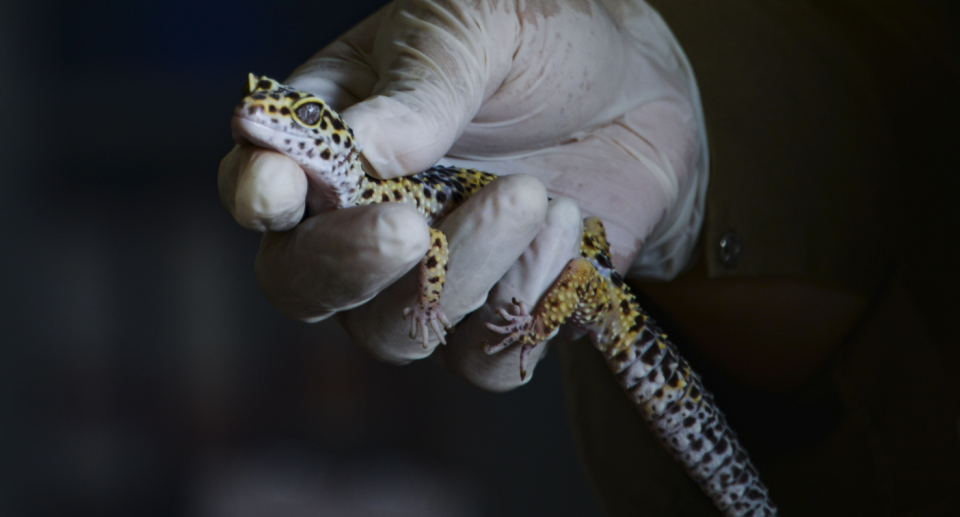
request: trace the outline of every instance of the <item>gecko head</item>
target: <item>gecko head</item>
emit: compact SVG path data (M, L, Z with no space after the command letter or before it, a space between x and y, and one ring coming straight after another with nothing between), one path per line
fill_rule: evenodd
M235 108L232 126L234 138L240 144L251 144L275 150L291 158L307 172L316 175L323 183L332 184L342 181L350 172L359 155L360 147L356 144L353 133L327 104L312 94L298 91L267 77L249 74L242 101Z

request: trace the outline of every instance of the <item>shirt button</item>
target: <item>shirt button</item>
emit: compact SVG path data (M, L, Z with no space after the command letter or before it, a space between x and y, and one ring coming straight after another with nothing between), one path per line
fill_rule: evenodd
M738 261L742 253L742 245L740 237L735 231L731 230L724 234L719 241L719 257L722 263L727 266L734 266Z

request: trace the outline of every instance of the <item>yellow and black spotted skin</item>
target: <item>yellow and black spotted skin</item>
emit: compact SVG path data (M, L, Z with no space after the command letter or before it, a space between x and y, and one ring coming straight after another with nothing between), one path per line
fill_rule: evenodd
M750 459L699 379L669 340L647 316L611 264L609 245L600 219L586 218L580 257L571 261L530 312L522 301L513 301L520 308L517 316L501 310L507 325L487 327L506 336L499 344L484 346L491 355L515 344L521 346L521 376L526 376L529 350L554 336L562 325L570 325L588 333L622 387L666 447L727 517L764 517L778 514ZM269 78L250 75L244 98L235 110L233 124L235 139L279 151L296 161L304 171L325 188L325 201L330 209L384 202L406 203L417 208L432 225L496 178L492 174L468 169L436 167L412 176L382 180L365 175L359 163L360 148L351 130L319 97L284 86ZM418 303L402 312L411 319L411 338L419 334L426 348L430 329L444 342L444 327L451 327L440 307L448 254L446 238L439 230L431 229L431 247L420 265Z
M235 139L279 151L296 161L304 171L325 188L323 192L328 209L388 202L404 203L415 207L432 226L468 198L495 179L495 175L475 170L438 166L416 175L383 180L364 174L359 159L360 147L341 118L320 99L309 93L297 91L272 79L249 74L243 99L234 110L233 129ZM445 279L447 258L446 238L439 230L431 229L431 249L420 265L418 301L415 305L404 310L403 315L411 320L411 338L420 335L424 348L428 347L429 328L444 344L445 328L452 327L439 304Z

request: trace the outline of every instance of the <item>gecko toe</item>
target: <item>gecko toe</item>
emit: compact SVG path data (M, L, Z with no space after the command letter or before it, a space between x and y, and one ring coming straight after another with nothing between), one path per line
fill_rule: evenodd
M533 349L536 345L524 344L521 350L520 358L520 362L521 380L525 380L527 376L528 370L529 360L530 354Z
M446 344L445 336L445 332L437 318L429 318L429 324L439 340L441 344Z

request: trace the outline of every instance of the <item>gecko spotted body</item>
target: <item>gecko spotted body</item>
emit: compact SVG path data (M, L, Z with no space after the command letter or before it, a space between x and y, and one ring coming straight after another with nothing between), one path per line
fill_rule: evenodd
M505 336L500 343L484 346L490 355L512 346L521 346L521 376L525 377L529 351L554 336L562 325L570 325L587 333L604 357L616 379L661 442L727 517L757 517L778 515L750 459L699 378L643 310L610 262L610 253L602 223L596 218L585 219L580 257L571 260L541 299L529 311L525 302L514 300L518 314L499 309L506 323L487 327ZM492 174L468 169L436 167L412 176L382 180L364 174L359 162L360 147L340 117L320 99L308 93L297 91L268 78L250 74L244 98L234 111L233 132L238 141L272 149L287 155L323 186L324 208L332 209L383 202L404 203L415 207L432 226L472 195L497 178ZM431 247L419 267L419 290L416 303L401 313L411 320L411 337L419 336L426 348L430 330L444 343L445 329L452 327L440 306L447 261L447 243L443 233L431 227Z

